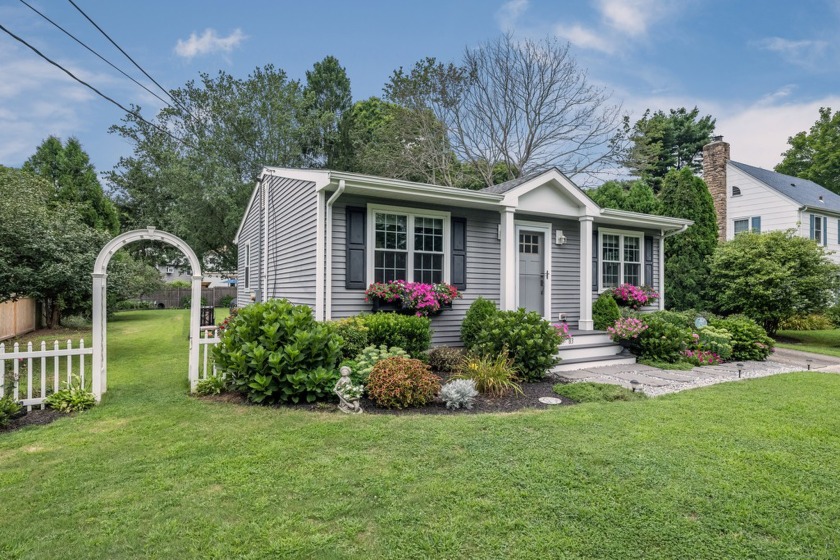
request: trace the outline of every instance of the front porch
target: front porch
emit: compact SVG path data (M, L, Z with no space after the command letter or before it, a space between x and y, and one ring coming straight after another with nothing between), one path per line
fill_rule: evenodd
M636 364L636 357L625 351L623 347L612 341L608 333L604 331L588 330L571 330L569 339L560 346L558 354L563 361L552 369L552 373L568 372L583 369L606 366L627 366Z

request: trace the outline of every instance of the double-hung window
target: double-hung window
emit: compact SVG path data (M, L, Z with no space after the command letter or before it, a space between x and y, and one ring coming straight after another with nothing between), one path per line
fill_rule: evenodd
M251 254L251 247L250 242L245 243L244 260L244 288L250 288L250 276Z
M761 229L761 216L756 216L754 217L737 219L733 221L734 236L744 232L749 232L760 233Z
M827 245L827 217L818 216L811 214L811 225L810 238L821 245Z
M407 209L384 207L370 207L370 215L372 226L372 263L368 263L372 270L373 282L387 282L397 280L428 283L440 283L446 281L447 275L446 258L448 247L449 214L444 212L412 211Z
M600 230L600 252L601 270L600 286L601 290L615 287L623 283L639 286L643 284L642 271L642 234L607 230Z

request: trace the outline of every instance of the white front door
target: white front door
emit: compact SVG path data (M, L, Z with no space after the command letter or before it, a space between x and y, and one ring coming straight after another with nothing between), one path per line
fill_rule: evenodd
M540 232L520 230L518 242L519 252L518 306L545 316L545 298L546 282L544 265L546 246L544 233Z

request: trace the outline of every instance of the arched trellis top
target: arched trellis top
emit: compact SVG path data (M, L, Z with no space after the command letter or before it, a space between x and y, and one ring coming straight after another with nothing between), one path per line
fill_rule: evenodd
M172 234L162 231L150 226L146 229L134 230L121 234L107 243L100 252L95 262L93 274L104 274L113 255L120 249L131 242L145 240L163 241L179 249L187 258L190 264L193 277L202 275L200 261L192 249L180 238Z
M192 271L190 317L190 343L188 373L191 391L195 390L198 380L199 319L201 294L201 264L194 251L179 237L152 227L146 229L129 231L118 236L107 243L100 252L95 262L93 273L93 323L92 388L97 401L107 389L107 328L106 315L107 266L115 252L133 241L148 240L161 241L177 248L188 258Z

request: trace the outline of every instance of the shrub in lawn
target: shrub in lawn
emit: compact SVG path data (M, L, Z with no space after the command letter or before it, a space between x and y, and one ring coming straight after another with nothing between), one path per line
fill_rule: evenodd
M645 399L647 397L641 392L635 392L617 385L587 382L579 382L581 383L558 384L553 387L553 391L557 394L579 403L598 402L629 401Z
M463 350L459 348L441 346L430 349L428 353L428 363L432 370L437 372L450 373L458 370L464 358Z
M0 398L0 428L4 428L8 426L12 419L13 419L20 414L22 410L22 406L9 395Z
M66 413L84 411L94 406L96 402L93 393L85 390L78 385L71 385L48 396L44 402L50 408Z
M828 308L825 312L825 316L831 321L834 328L840 328L840 304L836 304L833 306Z
M234 301L235 297L231 295L225 295L219 299L218 306L225 308L230 308Z
M504 351L508 354L521 377L527 381L534 381L542 379L547 371L560 362L557 354L559 346L565 339L562 331L543 319L537 312L529 312L521 308L516 311L500 311L486 318L482 326L477 332L475 342L472 349L475 353L487 356L495 357Z
M85 328L90 326L90 321L85 317L81 315L69 315L60 319L61 326L68 328L74 328L78 329Z
M351 368L351 379L354 384L366 385L370 374L377 363L387 358L394 357L399 357L410 358L409 354L399 347L389 347L382 345L378 347L370 346L365 348L356 356L355 360L344 362L344 364Z
M681 352L689 347L694 341L690 330L679 326L670 321L667 317L662 317L658 312L644 316L644 321L647 327L638 337L638 350L641 357L650 360L672 363L679 361L682 357Z
M440 394L441 399L446 403L446 407L450 409L457 409L462 407L468 410L472 409L475 398L479 393L476 388L476 382L470 379L456 379L447 383L441 387Z
M727 330L710 326L706 326L693 335L696 341L696 350L712 353L719 357L721 361L728 360L732 355L733 350L731 342L733 337Z
M610 292L604 292L596 299L593 305L593 314L594 328L597 330L605 330L612 325L621 317L619 307L615 299Z
M479 296L470 306L462 322L460 334L462 342L467 349L472 349L476 342L479 331L482 329L487 320L498 312L496 304L489 300Z
M232 388L242 393L254 403L309 402L332 395L332 390L338 378L336 367L340 353L341 339L330 325L315 321L310 307L303 305L296 306L284 299L251 304L241 309L220 334L220 342L213 350L219 371L224 372Z
M429 349L431 342L431 320L426 317L420 317L412 315L403 315L392 313L376 313L360 317L363 324L368 330L368 344L375 346L385 345L389 347L395 346L404 349L414 358L419 358Z
M196 393L201 396L220 395L228 390L227 381L219 375L211 375L206 378L199 381L196 387Z
M186 296L182 298L180 304L182 309L187 309L191 308L191 294L190 296ZM200 306L207 306L208 303L206 297L202 296L200 299Z
M717 319L710 321L710 325L716 328L724 329L730 333L733 351L730 360L765 360L773 350L774 342L766 333L762 326L749 318L739 315L734 315L723 319Z
M424 405L432 400L440 389L440 378L431 373L427 365L420 361L415 359L400 357L391 357L378 362L374 367L369 377L366 389L370 398L379 406L390 408L401 408Z
M462 369L454 378L459 379L465 379L474 381L477 390L481 393L496 397L502 396L512 391L523 393L517 382L518 378L517 372L506 352L501 352L495 356L486 356L474 355L469 357L464 361Z
M828 330L834 328L834 323L826 314L801 314L795 315L781 322L780 327L781 330L794 330L798 331L821 330Z
M360 317L352 317L333 321L331 323L337 334L342 338L341 353L341 360L353 359L365 349L369 344L368 329Z

